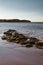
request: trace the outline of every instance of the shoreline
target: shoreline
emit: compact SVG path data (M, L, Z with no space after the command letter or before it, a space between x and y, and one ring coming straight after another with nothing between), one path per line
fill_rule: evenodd
M9 46L3 45L4 46L0 46L0 65L43 65L43 50L42 49L38 49L34 47L30 48L20 47L14 47L14 44L13 46Z
M18 44L10 42L5 41L0 39L0 65L43 65L43 49L39 49L35 47L27 48L23 47Z

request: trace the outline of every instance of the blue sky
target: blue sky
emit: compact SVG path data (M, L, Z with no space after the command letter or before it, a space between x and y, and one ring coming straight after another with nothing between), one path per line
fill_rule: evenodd
M43 0L0 0L0 19L10 19L14 18L21 19L28 19L34 22L38 22L41 21L39 22L43 21Z

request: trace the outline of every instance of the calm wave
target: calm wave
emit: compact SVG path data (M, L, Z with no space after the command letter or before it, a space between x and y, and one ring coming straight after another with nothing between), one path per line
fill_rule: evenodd
M41 22L42 23L37 23L31 22L33 23L25 23L27 22L23 23L19 22L21 23L14 22L16 23L12 22L14 23L0 23L0 34L3 34L3 32L9 29L14 29L21 33L26 34L37 36L43 36L43 23Z

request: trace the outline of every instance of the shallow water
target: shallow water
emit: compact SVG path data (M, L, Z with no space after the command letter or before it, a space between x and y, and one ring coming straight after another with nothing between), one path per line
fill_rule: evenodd
M27 48L21 46L21 45L11 42L7 42L6 40L2 40L0 36L0 38L0 65L43 65L43 49L39 49L35 47ZM14 29L21 33L32 35L37 36L43 36L43 23L0 23L0 35L1 37L3 34L3 32L9 29Z
M5 40L4 42L1 46L0 44L0 65L43 65L43 49L38 49L34 47L29 48L21 47L18 45L17 44L15 48L15 44L7 44L9 45L5 44Z
M39 49L34 46L35 47L27 48L23 47L20 45L12 42L8 42L5 40L1 40L1 37L0 40L0 65L43 65L43 49Z
M25 23L27 22L23 23L19 22L21 23L14 22L16 23L12 22L14 23L0 23L0 34L3 34L3 32L9 29L14 29L21 33L32 35L37 36L43 36L43 23L41 22L42 23L37 23L31 22L33 23Z

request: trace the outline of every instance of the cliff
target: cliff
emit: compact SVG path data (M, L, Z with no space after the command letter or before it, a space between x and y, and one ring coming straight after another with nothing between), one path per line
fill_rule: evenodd
M0 19L0 22L32 22L29 20L25 20L13 19L8 19L10 20L4 19Z

